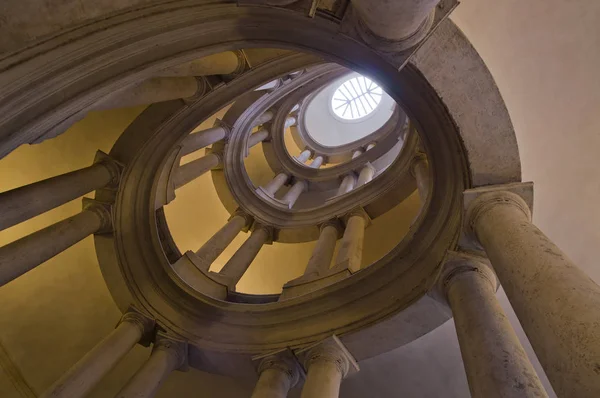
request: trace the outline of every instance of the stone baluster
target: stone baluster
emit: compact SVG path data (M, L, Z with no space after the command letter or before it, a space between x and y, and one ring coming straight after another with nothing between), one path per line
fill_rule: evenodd
M301 398L338 398L342 380L351 372L358 372L358 366L352 356L335 336L334 336L303 352L299 353L298 356L303 359L303 363L307 373L306 379L301 394Z
M337 196L339 196L349 192L353 190L356 184L357 180L357 179L356 175L352 172L351 172L344 177L337 192Z
M545 390L515 333L507 317L496 298L497 283L495 274L482 260L474 256L460 253L450 253L440 278L440 287L451 309L472 398L512 398L547 397Z
M171 373L178 369L184 370L187 365L187 356L188 354L187 343L170 339L164 336L158 335L154 343L151 355L141 368L134 375L115 397L118 398L151 398L155 396L162 384Z
M553 243L537 228L531 223L531 214L527 204L516 192L533 189L530 184L508 184L504 186L487 187L466 191L464 195L467 208L466 218L467 232L483 246L514 309L557 395L561 397L600 397L600 287L583 272Z
M250 236L234 254L218 273L229 281L227 283L229 290L235 290L235 287L247 270L259 252L263 245L267 243L272 237L273 232L271 228L263 225L255 225L253 230Z
M260 358L258 369L259 378L252 394L251 398L286 398L290 389L296 385L300 377L300 368L292 354L286 351Z
M366 163L360 171L356 185L356 187L359 187L366 184L372 180L374 176L376 171L375 167L370 164L372 163Z
M241 212L238 212L233 215L223 227L216 233L195 253L199 260L203 270L207 271L213 263L231 243L244 228L248 227L252 220L249 216Z
M84 210L78 214L8 244L0 248L0 287L27 272L60 253L81 240L94 233L110 231L112 226L110 210L107 206L95 202L89 199L84 199Z
M324 157L321 155L315 157L309 166L311 168L317 169L321 167L323 165L324 161Z
M269 196L273 197L280 188L289 180L289 175L288 175L284 173L279 173L276 177L263 187L263 189Z
M178 167L173 178L173 185L175 189L177 189L189 183L212 169L221 165L222 160L221 155L214 153L209 153L209 154Z
M189 134L183 141L181 145L182 148L181 157L191 153L215 143L226 138L229 133L229 129L222 124L199 132Z
M274 114L272 111L267 111L262 114L256 118L253 124L253 127L269 122L273 118Z
M427 160L424 154L420 154L414 158L410 169L412 174L415 178L420 199L422 206L426 201L429 194L429 178L428 165Z
M98 152L95 163L91 166L4 192L0 194L0 207L2 211L2 217L0 217L0 230L8 228L50 210L90 192L104 187L108 185L114 185L118 184L120 169L119 165L102 152Z
M312 153L310 150L306 149L305 150L301 152L301 154L297 157L296 158L297 161L303 164L311 157Z
M359 271L361 267L364 237L364 232L367 225L368 217L363 210L358 210L349 214L346 219L346 225L335 263L335 266L341 268L346 268L353 273Z
M130 311L124 314L116 328L104 339L83 357L46 391L42 394L40 398L78 398L86 396L98 383L133 347L143 339L148 339L154 329L154 321L135 311Z
M248 148L250 148L254 146L263 141L269 137L270 133L269 131L263 128L254 133L249 136L248 141Z
M297 180L294 184L283 197L282 201L287 204L290 210L296 202L299 197L303 192L307 190L308 186L307 182L303 180Z

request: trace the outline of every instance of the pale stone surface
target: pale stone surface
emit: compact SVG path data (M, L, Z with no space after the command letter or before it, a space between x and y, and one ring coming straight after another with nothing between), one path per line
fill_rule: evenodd
M271 181L266 185L264 187L265 192L267 192L270 196L274 196L279 189L288 181L289 177L288 175L284 173L280 173Z
M217 154L210 153L200 158L185 164L177 168L173 181L175 189L182 187L220 164L221 160Z
M258 368L259 378L252 394L251 398L286 398L291 388L295 386L300 378L300 367L296 359L291 351L285 349L285 351L264 357L260 360Z
M567 258L565 254L531 223L528 206L518 195L508 192L495 191L482 195L472 202L467 216L469 224L485 250L512 305L554 388L559 396L594 397L600 395L599 361L600 357L600 316L598 310L600 306L600 287Z
M223 139L228 135L228 131L225 127L221 126L217 126L191 134L184 139L181 145L182 147L182 156L189 154L205 147Z
M495 296L497 284L495 275L488 266L472 256L460 255L451 255L443 270L440 282L452 311L472 398L488 398L547 397L545 390L508 320Z
M259 226L253 230L250 236L223 267L218 274L230 279L229 288L233 290L263 246L269 238L270 232L266 227Z
M248 219L243 215L239 214L235 214L230 220L205 243L196 253L196 254L202 265L202 269L207 272L211 265L243 229L248 223Z
M248 139L248 147L250 148L265 140L269 135L270 134L268 130L264 129L260 129L260 130L250 135Z
M363 215L351 215L348 219L344 233L340 243L340 246L335 263L335 267L344 267L353 273L361 269L364 235L366 221Z
M295 183L282 198L281 200L289 206L291 209L295 203L298 199L301 194L307 189L307 182L300 180Z
M365 184L366 184L372 180L376 171L375 167L373 166L369 163L367 163L361 170L359 174L356 186L359 187Z

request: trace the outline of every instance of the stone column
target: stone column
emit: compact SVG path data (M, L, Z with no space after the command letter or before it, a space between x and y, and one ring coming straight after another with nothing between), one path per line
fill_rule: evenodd
M368 144L366 150L367 151L368 151L375 147L376 143L373 142L373 143Z
M375 174L376 170L374 166L373 166L369 163L368 163L361 169L356 186L359 187L363 185L364 185L372 180Z
M274 114L272 111L267 111L265 112L259 116L257 118L254 122L253 125L255 127L257 126L268 122L273 118Z
M234 254L219 272L219 274L230 280L228 287L233 290L259 252L263 245L267 243L271 237L272 233L271 228L261 225L256 225L250 236Z
M185 164L177 168L173 180L174 189L177 189L185 185L199 177L205 173L221 164L221 156L215 153L210 153L200 158Z
M123 315L119 324L110 334L82 358L46 391L42 394L40 398L77 398L86 396L98 383L144 336L148 336L154 330L154 321L133 310Z
M358 149L354 151L352 155L352 159L354 159L363 154L363 150L362 149Z
M291 361L293 360L282 355L273 355L262 359L258 367L259 379L253 391L251 398L286 398L290 389L295 386L299 379L299 373L298 366Z
M270 134L268 130L264 129L261 129L256 132L250 135L248 139L248 148L250 148L265 140L269 135Z
M280 188L289 180L289 176L288 175L284 173L280 173L271 181L265 186L263 187L264 191L268 193L269 195L273 197Z
M301 194L306 191L308 186L307 182L302 180L297 180L294 184L283 197L282 201L287 204L290 209L291 209Z
M314 168L317 169L321 167L324 161L324 157L320 155L316 157L315 157L309 166L310 168Z
M364 231L366 227L367 220L364 212L356 212L350 214L347 219L346 225L336 260L336 267L344 267L353 273L359 271L361 267L364 237Z
M90 235L100 231L110 229L111 225L110 211L100 205L88 207L78 214L29 235L0 248L0 287L20 276L53 257Z
M2 209L2 217L0 217L0 230L8 228L59 206L95 190L118 182L120 171L120 167L105 154L99 152L96 157L96 161L92 166L54 177L8 191L0 193L0 209Z
M201 262L204 271L208 271L211 265L238 235L251 221L250 217L242 213L235 213L220 230L216 233L195 253Z
M310 150L306 149L305 150L301 152L301 154L295 159L299 162L304 164L310 157L312 153Z
M465 200L472 195L478 196L469 205L466 217L470 232L483 246L514 309L558 397L600 397L600 287L583 272L531 222L531 214L525 201L517 194L507 191L516 185L508 186L489 187L465 192Z
M342 181L340 186L337 192L337 196L339 196L349 192L353 190L356 184L357 179L355 174L352 171L350 174L346 175Z
M420 199L422 206L426 201L429 194L429 179L428 164L425 155L421 154L414 158L411 167L411 173L415 178Z
M159 389L170 373L187 365L187 344L183 342L177 341L161 336L157 336L150 357L145 363L127 383L116 396L116 398L150 398L155 396Z
M320 234L312 254L307 265L304 276L323 274L329 270L335 249L336 243L338 238L339 230L336 222L327 222L322 225L320 229Z
M217 126L194 133L189 134L183 141L181 145L182 149L181 156L184 156L210 145L227 137L229 130L224 126Z
M307 371L306 380L301 393L301 398L338 398L342 379L351 371L358 371L358 366L352 357L335 336L326 340L304 353L299 354L303 359L304 366Z
M488 266L475 257L458 253L452 253L444 267L440 280L443 291L451 308L472 398L524 398L547 397L545 390L505 314L494 295L497 289L496 276Z
M284 125L284 129L288 128L296 124L296 118L291 116L290 116L286 118Z

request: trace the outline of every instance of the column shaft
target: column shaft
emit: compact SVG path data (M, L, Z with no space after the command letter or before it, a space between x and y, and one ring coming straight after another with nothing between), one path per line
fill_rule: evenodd
M311 155L311 151L306 149L307 150L302 151L300 155L296 158L297 161L304 164L309 159Z
M253 124L254 127L268 122L272 119L274 115L272 111L266 111L266 112L257 117L257 118Z
M301 393L301 398L338 398L343 374L338 365L334 361L328 360L316 361L313 362L309 365L306 380Z
M256 132L250 135L248 139L248 147L250 148L265 140L269 135L270 134L268 130L264 129L261 129Z
M342 195L351 191L354 189L356 182L357 178L352 171L351 173L345 176L337 192L337 196Z
M289 373L288 373L283 369L274 367L272 368L266 369L261 372L259 379L253 391L251 398L286 398L291 387L291 383L292 381Z
M291 209L299 197L307 188L307 182L300 180L295 183L283 197L282 200L285 203L287 203L289 208Z
M352 155L352 159L354 159L363 154L363 150L359 149L358 149L354 151Z
M600 397L600 287L568 259L566 255L530 222L526 204L515 194L504 192L499 195L490 192L481 196L472 204L470 222L478 239L484 248L512 305L539 359L558 396L563 397Z
M227 136L228 131L223 127L217 126L199 132L190 134L183 140L182 145L182 156L189 154L205 147L223 139Z
M335 249L338 236L338 230L335 225L327 224L321 228L319 239L318 239L305 271L304 275L319 274L326 272L329 270Z
M416 182L421 204L424 204L427 199L429 195L429 178L428 167L427 163L425 159L419 158L412 165L413 169L413 173L415 177Z
M287 117L284 124L284 128L288 128L296 124L296 118L291 116Z
M0 206L2 213L0 220L0 231L50 210L92 191L103 187L109 184L115 176L107 165L101 161L88 167L4 192L0 194Z
M465 270L453 276L447 287L447 296L453 315L462 356L472 398L523 398L548 397L535 371L500 305L495 296L495 285L476 269L467 265Z
M320 168L323 163L324 159L324 157L319 155L320 156L315 157L311 163L309 167L317 169Z
M20 239L0 248L0 286L5 284L20 276L63 251L88 236L98 231L103 225L103 217L95 211L85 210L74 216L66 219Z
M266 228L260 227L251 232L250 236L234 254L228 262L224 266L219 273L220 274L231 279L230 287L232 290L242 277L262 247L267 241L269 237L269 232Z
M228 246L242 230L248 222L243 215L234 215L230 220L199 249L196 254L203 264L205 272L206 270L207 272L210 266Z
M233 51L227 51L225 52L219 53L207 56L199 59L162 70L157 73L157 76L197 76L216 75L231 74L240 69L240 59Z
M219 156L213 153L210 153L200 158L185 164L176 169L173 183L176 190L177 189L185 185L199 177L210 170L218 166L221 160Z
M127 383L116 396L116 398L153 398L169 374L180 367L183 362L182 354L178 352L179 348L166 344L155 345L149 358L133 377Z
M140 340L144 332L143 321L136 320L137 314L128 317L127 313L120 324L104 339L82 358L50 388L42 394L41 398L77 398L86 396L94 387Z
M288 175L284 173L280 173L271 181L265 186L263 188L270 196L274 196L279 189L288 181L289 177Z
M344 264L349 271L353 273L359 271L361 268L364 234L366 222L365 218L361 215L353 215L349 217L342 239L336 261L336 265L340 265Z
M375 169L370 163L368 163L361 169L356 186L359 187L371 181L373 178L376 170Z

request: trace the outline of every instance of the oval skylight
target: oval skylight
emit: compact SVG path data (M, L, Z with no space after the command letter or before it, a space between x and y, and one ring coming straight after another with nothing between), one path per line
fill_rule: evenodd
M333 94L331 101L331 107L335 115L343 120L354 121L364 118L373 112L381 102L383 91L377 84L368 78L358 75L347 80L338 87Z

